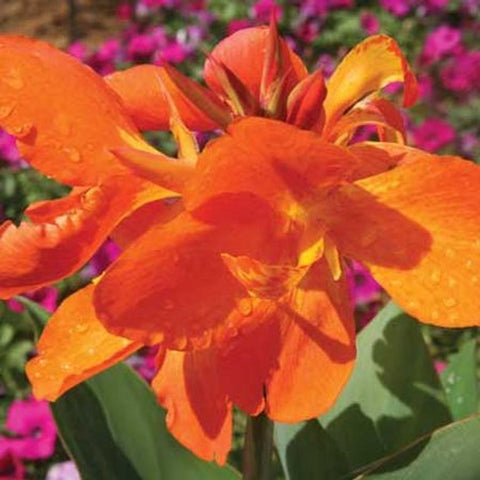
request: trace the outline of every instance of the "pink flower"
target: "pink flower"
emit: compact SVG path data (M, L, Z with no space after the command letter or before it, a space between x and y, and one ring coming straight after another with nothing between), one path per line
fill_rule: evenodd
M442 25L430 33L427 37L421 56L421 61L427 65L428 65L441 59L450 54L454 53L461 45L461 31L458 29L452 28L446 25Z
M413 128L413 137L415 145L420 148L432 152L434 152L451 143L455 140L455 131L451 125L445 121L434 118L428 118L420 125Z
M272 13L274 14L276 19L279 20L282 16L283 13L281 8L276 4L276 0L259 0L252 6L252 17L261 22L268 22Z
M21 461L18 457L14 455L10 452L3 453L5 454L0 453L0 480L25 480L25 469Z
M420 98L425 101L425 100L429 100L433 97L434 85L432 77L426 74L425 74L418 77L419 93Z
M315 20L308 20L299 25L297 29L296 34L299 39L306 43L310 43L319 35L320 27L319 22Z
M157 48L157 44L154 38L147 34L136 34L131 38L127 48L127 59L136 62L144 61L149 60Z
M469 92L470 90L479 89L480 75L480 51L472 51L458 55L442 68L440 72L441 81L446 89L456 92Z
M435 369L438 374L440 374L446 369L447 365L447 363L440 361L435 361L434 364Z
M380 23L376 16L372 13L368 12L364 12L361 16L361 25L363 29L368 35L372 35L378 33L380 29Z
M13 438L7 437L0 437L0 457L6 452L10 452L20 458L32 460L48 458L52 456L55 450L56 432L55 424L47 401L27 400L15 400L9 407L5 424L5 428L11 432L14 436Z
M84 62L87 58L88 54L88 50L85 44L80 41L76 41L69 45L66 52L73 56L79 60Z
M16 145L16 141L14 137L10 135L4 130L0 130L0 160L3 160L9 163L13 167L18 168L21 163L21 157Z
M250 27L251 25L251 21L247 19L235 19L231 21L230 21L228 25L227 30L228 35L230 35L234 33L239 30Z
M106 240L103 244L97 251L83 270L82 275L89 278L98 276L118 257L122 250L111 240Z
M116 15L120 20L127 21L131 19L133 15L133 11L132 4L128 2L124 2L119 5L118 6L116 10Z
M402 17L408 14L410 7L410 2L407 0L380 0L381 7L387 11L398 17Z
M27 292L23 295L37 303L41 306L47 311L52 312L57 308L58 300L58 290L54 287L50 286L46 286L38 289ZM24 306L14 299L11 299L6 302L8 307L13 311L18 312L24 311Z
M182 45L178 41L174 41L169 43L162 49L157 52L156 58L154 58L154 63L160 64L165 61L171 63L180 63L186 59L190 53L190 50Z
M47 475L45 480L81 480L80 475L73 461L67 461L65 462L59 463L52 465L48 471Z
M381 291L381 287L373 278L366 268L357 262L352 262L351 267L347 273L352 297L355 303L355 304L368 303L379 299Z
M332 74L336 67L336 61L334 57L330 55L325 53L326 54L321 54L318 59L317 66L322 69L323 75L324 73L325 78L329 78Z

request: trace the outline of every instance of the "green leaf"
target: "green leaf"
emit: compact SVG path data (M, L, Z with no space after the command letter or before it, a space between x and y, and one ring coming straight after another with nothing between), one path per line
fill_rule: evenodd
M478 391L476 371L476 339L471 339L463 344L457 353L449 357L449 364L445 371L441 373L441 378L444 385L447 398L453 418L456 420L464 418L478 411Z
M337 480L348 472L346 459L333 440L321 426L317 420L312 420L307 422L292 425L279 423L275 424L274 437L278 454L286 476L286 480L307 480L311 479L326 480Z
M42 306L26 297L25 297L19 295L14 297L26 310L29 316L33 322L36 337L38 338L46 324L51 314L45 309Z
M456 422L437 430L431 434L419 440L401 452L379 462L365 473L355 479L396 480L434 479L439 480L478 480L480 476L480 456L477 451L480 439L480 417L476 416Z
M391 302L359 335L357 341L357 361L350 380L331 410L318 419L320 429L314 425L317 420L298 425L277 424L275 431L276 444L282 464L289 480L336 479L356 470L394 452L427 433L450 422L451 418L444 393L416 321L404 313Z
M193 480L203 479L220 480L239 480L238 474L229 467L222 468L213 463L204 462L180 445L166 430L164 411L159 407L153 394L146 384L128 367L121 363L68 391L51 406L62 438L67 449L77 464L83 480L111 479L120 480L168 480L172 479Z
M394 304L390 302L359 335L357 359L352 377L333 408L319 419L321 423L347 457L351 468L355 469L393 452L438 427L449 423L451 419L443 389L425 344L417 321L407 315Z

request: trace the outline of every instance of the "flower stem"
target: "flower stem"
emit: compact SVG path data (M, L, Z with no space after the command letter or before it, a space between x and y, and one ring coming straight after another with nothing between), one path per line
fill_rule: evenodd
M270 480L271 474L271 467L273 448L273 431L274 423L263 413L255 417L248 417L243 455L243 480Z

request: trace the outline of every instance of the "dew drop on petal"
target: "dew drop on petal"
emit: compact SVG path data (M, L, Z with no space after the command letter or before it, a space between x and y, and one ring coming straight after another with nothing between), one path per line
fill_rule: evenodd
M11 69L7 74L2 76L1 79L2 81L12 88L16 90L21 90L24 86L24 82L22 78L21 77L20 72L16 69Z
M31 131L33 127L34 126L30 123L26 123L21 125L15 126L11 128L10 133L14 136L18 138L23 138L27 136Z
M431 281L436 284L437 284L440 282L441 278L441 272L437 270L435 270L431 273L430 277Z
M9 105L8 104L0 106L0 119L3 119L7 117L12 113L14 109L14 105Z
M81 154L77 148L73 147L64 147L62 151L66 154L70 161L74 162L75 163L79 163L82 159Z
M443 300L444 305L449 308L455 307L457 304L457 303L456 299L452 297L448 297Z
M473 276L472 275L471 280L473 284L477 284L479 280L477 276Z
M452 288L456 286L457 284L457 280L455 278L451 277L449 277L448 282L448 286Z
M166 300L161 306L162 309L168 311L173 310L175 305L174 304L172 301L168 300Z
M77 333L84 333L89 329L89 325L84 323L80 323L75 326L75 329Z
M433 310L431 313L431 317L432 321L437 321L440 317L440 315L438 311L437 310Z
M252 314L253 307L251 298L243 298L238 301L237 306L239 312L244 316L248 316Z

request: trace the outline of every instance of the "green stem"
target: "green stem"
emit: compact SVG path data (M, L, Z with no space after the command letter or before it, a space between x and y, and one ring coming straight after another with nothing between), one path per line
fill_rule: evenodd
M273 448L273 431L274 423L263 413L255 417L248 417L245 438L243 457L243 480L270 480L271 476L271 467Z

